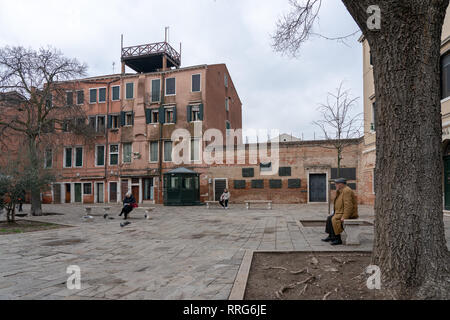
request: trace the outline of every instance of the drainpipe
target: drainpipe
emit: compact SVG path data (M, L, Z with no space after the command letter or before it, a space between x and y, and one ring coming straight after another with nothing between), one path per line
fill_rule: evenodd
M162 171L163 151L164 153L163 146L163 126L161 122L161 119L159 119L159 150L160 150L159 155L158 165L159 167L159 184L160 192L158 192L158 197L159 197L161 193L163 199L163 189L162 186L163 181L162 177L163 177ZM161 74L161 85L160 106L160 111L164 103L165 81L165 75L164 70ZM164 112L163 115L159 115L164 117ZM162 199L158 199L162 201L161 202L164 200Z

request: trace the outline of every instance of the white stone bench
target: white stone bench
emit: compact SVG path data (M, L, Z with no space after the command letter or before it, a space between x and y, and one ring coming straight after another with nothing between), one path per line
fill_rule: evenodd
M220 206L220 203L217 201L205 201L206 207L208 209L210 209L210 205L212 204L216 204L216 205Z
M246 205L246 209L249 210L251 204L267 204L267 208L268 210L272 210L272 203L274 203L270 200L245 200L244 202Z
M344 240L345 245L360 245L360 236L363 232L364 231L360 228L363 226L371 223L370 221L359 219L346 219L348 220L344 220L344 229L346 236L345 242Z

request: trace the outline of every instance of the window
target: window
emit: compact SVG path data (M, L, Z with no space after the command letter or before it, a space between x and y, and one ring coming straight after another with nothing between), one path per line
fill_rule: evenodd
M105 146L103 145L99 145L97 146L96 147L96 166L104 166L105 164Z
M201 75L199 74L196 74L192 75L192 92L200 92L201 90L201 84L200 79L201 81Z
M95 131L96 129L97 119L96 121L96 116L90 116L89 119L89 127L93 130Z
M200 114L200 106L192 106L191 116L191 120L194 121L201 121Z
M109 115L109 121L108 128L112 129L116 129L119 128L119 116L117 115Z
M176 82L175 78L167 78L166 81L166 91L165 95L167 96L171 95L175 95L176 93Z
M270 162L266 163L260 163L260 172L271 172L272 170L272 163Z
M68 91L67 93L66 91L66 102L67 106L72 106L73 104L73 93L72 91Z
M226 128L227 130L231 130L231 123L228 121L226 121Z
M242 171L242 176L245 177L254 177L254 168L243 168Z
M109 159L110 165L118 165L119 159L119 146L118 144L114 144L109 146Z
M190 155L191 161L199 161L200 159L200 140L198 139L191 139L191 150Z
M133 112L127 112L125 115L125 126L132 126L133 124Z
M83 183L83 194L86 195L91 195L92 193L92 183Z
M167 162L171 162L172 160L172 141L164 141L164 161Z
M292 189L301 188L301 180L299 179L288 179L288 188Z
M62 132L68 132L69 130L69 120L64 120L61 126Z
M53 106L53 96L50 94L46 99L46 109L51 109Z
M376 102L373 102L372 105L372 116L371 131L376 131Z
M77 90L77 105L81 105L84 104L84 92L83 90L79 90L78 92Z
M225 106L226 112L229 112L229 98L227 98L229 97L225 98Z
M165 111L165 123L175 123L175 115L174 108L166 108Z
M225 87L229 88L228 87L228 77L226 73L224 75L224 83Z
M103 103L106 102L106 88L100 88L99 91L99 103Z
M105 132L105 116L97 116L97 126L96 131L100 133Z
M251 187L254 189L263 189L264 187L264 180L252 180L251 183Z
M97 102L97 89L90 89L89 92L89 103L92 104L93 104Z
M64 168L71 168L72 166L72 148L70 147L66 147L64 150Z
M153 123L154 124L159 122L159 110L157 109L155 109L151 111L151 123Z
M126 163L131 163L132 159L132 143L124 143L123 146L123 162Z
M158 150L159 146L158 145L158 141L151 141L149 145L150 151L150 162L158 162Z
M45 152L45 157L44 168L48 169L52 168L53 154L53 150L51 149L46 149Z
M160 100L160 95L161 87L160 89L161 83L160 79L153 79L151 83L152 84L151 95L151 102L159 102Z
M442 97L440 98L444 99L450 96L450 53L446 53L441 59L441 93Z
M280 167L279 170L279 176L291 176L291 167Z
M113 86L112 89L112 101L119 101L120 99L120 86Z
M126 83L126 99L133 99L134 97L134 83Z
M269 180L269 188L274 189L278 189L282 188L282 180L278 179L273 179Z
M82 167L83 165L83 147L76 147L75 150L75 167Z

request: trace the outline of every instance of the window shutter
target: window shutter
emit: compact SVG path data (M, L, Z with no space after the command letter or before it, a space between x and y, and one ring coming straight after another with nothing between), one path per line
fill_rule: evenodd
M204 108L203 104L200 104L199 109L199 117L202 122L204 119Z
M120 124L121 126L125 126L125 112L122 111L120 114Z
M165 123L165 119L164 108L163 106L160 106L159 111L159 121L162 125L163 124Z
M191 115L192 113L192 107L193 106L189 105L187 107L187 121L190 122L192 121Z
M151 109L145 109L146 123L146 124L150 124L151 122Z
M110 129L112 128L112 115L108 115L108 117L107 128Z
M176 123L177 121L177 109L175 105L173 108L173 123Z

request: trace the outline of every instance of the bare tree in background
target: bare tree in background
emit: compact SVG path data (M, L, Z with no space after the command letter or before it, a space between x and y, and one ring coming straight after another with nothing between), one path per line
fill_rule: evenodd
M343 82L336 90L336 93L328 93L327 102L320 105L318 111L322 114L322 119L312 122L320 128L323 133L326 140L329 140L331 144L337 152L337 176L340 177L340 171L343 151L346 146L350 145L349 139L353 139L362 137L360 131L362 127L361 113L356 115L352 114L354 108L356 103L359 98L352 98L350 94L350 90L345 90L343 86Z
M42 215L42 209L40 195L44 180L38 178L45 176L43 158L44 150L56 141L60 132L67 129L66 123L70 123L72 131L80 133L85 133L86 117L81 107L69 99L68 94L76 88L75 83L68 81L86 74L87 67L76 60L67 58L60 52L51 48L43 48L37 51L20 47L6 47L0 49L0 135L3 149L7 148L8 153L26 154L28 159L26 170L29 171L30 180L28 186L31 196L31 215Z
M376 0L341 0L361 30L371 49L375 86L377 133L376 145L375 212L375 238L372 262L381 268L383 288L390 290L395 298L450 299L450 256L446 243L443 218L442 187L443 160L442 151L442 124L440 90L440 56L442 28L450 0ZM294 55L298 53L302 44L310 37L323 1L315 0L301 2L292 0L292 11L279 21L273 39L273 47L277 51Z

